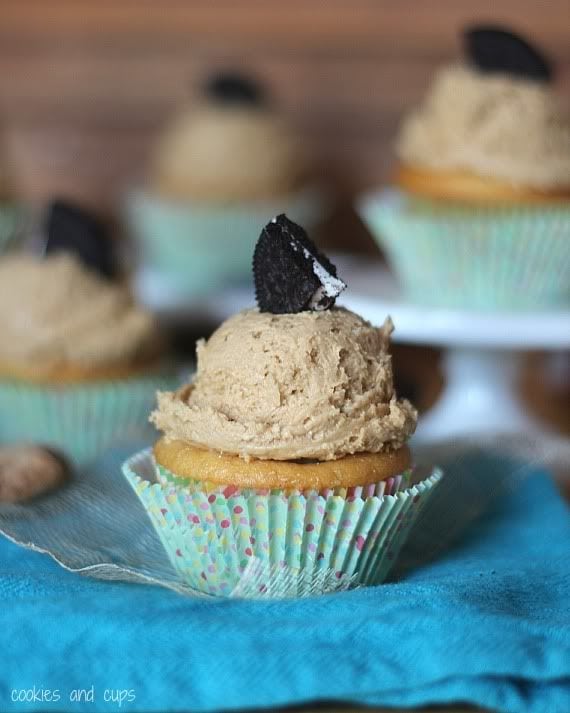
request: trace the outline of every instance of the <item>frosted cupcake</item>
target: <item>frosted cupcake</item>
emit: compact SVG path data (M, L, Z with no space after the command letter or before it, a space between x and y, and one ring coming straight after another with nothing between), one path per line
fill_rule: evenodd
M396 145L400 162L395 179L401 192L363 202L364 215L392 262L408 293L418 301L452 307L531 309L565 306L569 300L570 254L566 247L570 234L570 120L564 112L551 85L552 69L540 52L520 37L501 29L480 27L469 30L465 36L468 61L443 68L436 76L423 103L404 119Z
M302 595L383 581L416 515L441 475L437 471L423 479L414 471L407 443L416 425L416 409L395 394L389 353L390 320L377 329L355 314L333 305L344 285L325 256L319 254L302 229L281 215L264 229L255 252L254 267L259 308L242 311L222 324L207 342L198 343L198 368L193 382L177 391L160 393L151 420L163 434L154 447L155 482L148 478L150 453L142 453L127 462L124 470L147 510L176 569L191 588L214 595L273 596Z
M69 252L57 252L42 258L27 254L10 254L0 260L0 439L5 442L34 441L58 447L82 463L98 455L111 443L131 438L140 438L145 431L146 413L152 401L155 389L172 382L166 375L163 359L163 343L154 319L134 303L128 288L89 269ZM60 233L61 242L71 236ZM85 250L88 237L83 233Z
M248 274L256 226L276 213L276 206L284 205L298 219L314 224L322 210L321 196L314 187L307 155L298 138L269 100L264 88L251 78L225 73L209 79L194 105L181 109L159 136L153 151L147 192L134 193L129 204L129 214L134 234L139 239L144 266L165 278L172 290L187 294L202 292Z
M2 336L0 347L0 374L4 377L45 384L65 384L128 377L153 370L157 363L159 342L158 330L151 315L135 305L126 286L108 282L83 266L76 257L65 253L51 255L42 260L35 255L15 253L0 259L0 329Z
M298 190L305 180L308 168L298 139L277 112L271 107L262 87L248 78L230 75L216 76L207 83L202 97L198 104L181 110L159 138L155 149L151 174L151 186L155 192L166 199L226 203L272 199L279 200Z

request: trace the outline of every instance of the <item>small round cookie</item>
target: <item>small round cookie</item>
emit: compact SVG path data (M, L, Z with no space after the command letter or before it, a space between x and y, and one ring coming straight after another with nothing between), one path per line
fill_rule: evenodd
M16 503L29 500L61 486L69 478L69 467L63 457L56 452L44 447L32 445L13 445L0 447L0 503Z
M245 488L300 490L321 490L330 488L363 486L372 484L400 474L412 465L409 447L404 446L394 452L374 453L360 453L329 461L281 461L252 459L247 462L237 456L203 449L182 441L168 441L164 437L154 445L154 455L157 463L180 477L212 484L229 484Z

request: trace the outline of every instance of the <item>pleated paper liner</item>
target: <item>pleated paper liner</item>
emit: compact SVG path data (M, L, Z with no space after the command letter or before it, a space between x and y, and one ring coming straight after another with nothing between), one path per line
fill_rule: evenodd
M421 481L415 471L386 485L378 484L371 489L356 489L352 492L286 493L280 490L243 490L230 487L210 486L200 487L198 483L189 481L184 484L164 468L157 469L151 451L147 450L135 455L124 464L123 471L146 510L173 565L183 581L198 591L215 596L268 597L299 597L341 590L356 586L378 584L386 578L415 520L443 475L437 468Z
M181 296L195 296L249 277L251 270L251 258L261 227L279 213L284 212L309 229L319 223L325 215L327 200L319 189L308 188L297 193L272 201L255 201L230 203L169 201L143 191L133 191L127 199L126 210L131 230L139 245L143 266L169 283L169 289Z
M570 206L517 206L511 207L461 206L414 198L401 191L386 191L380 194L364 198L360 205L360 213L379 245L385 252L409 299L420 304L448 308L512 311L563 308L570 304Z
M176 375L168 371L160 374L89 383L46 386L13 381L0 381L0 444L20 441L42 443L62 450L79 466L85 465L104 453L111 445L133 441L139 442L146 437L151 437L152 431L148 423L148 415L154 405L157 391L175 387L178 382Z

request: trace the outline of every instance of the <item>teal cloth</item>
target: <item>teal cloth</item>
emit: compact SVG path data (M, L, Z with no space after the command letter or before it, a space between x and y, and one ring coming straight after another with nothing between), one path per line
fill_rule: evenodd
M291 705L320 699L386 706L410 706L463 701L499 711L566 713L570 710L570 516L547 474L537 469L521 471L511 463L482 458L469 464L472 486L462 485L464 509L449 502L443 486L408 548L397 581L379 587L302 600L260 602L189 599L155 587L90 580L64 571L48 558L0 539L0 711L210 711ZM490 482L509 471L486 513L478 518L478 474L484 472ZM70 702L73 690L93 687L94 703ZM36 700L27 704L10 700L35 688ZM473 524L463 533L458 525L471 519ZM447 484L453 484L454 472L447 472ZM437 545L447 540L446 545L442 553Z

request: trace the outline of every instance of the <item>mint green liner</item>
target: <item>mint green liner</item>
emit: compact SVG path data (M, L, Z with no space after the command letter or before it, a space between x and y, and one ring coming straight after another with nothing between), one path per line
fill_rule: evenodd
M151 436L152 430L148 422L148 416L155 403L156 390L167 390L176 386L177 380L173 374L166 372L161 374L81 384L47 386L0 380L0 443L23 442L34 442L52 446L62 450L78 465L84 465L103 453L112 445L134 441L140 443L143 438Z
M17 236L23 225L25 217L25 212L21 206L15 203L4 203L0 202L0 255Z
M165 200L144 191L133 192L127 199L126 212L130 230L138 246L142 265L167 279L172 289L185 296L194 296L206 293L230 282L242 280L250 276L253 250L263 226L277 214L284 212L310 230L325 216L326 202L324 195L318 189L310 188L282 199L234 204L198 203Z
M361 497L344 497L333 493L287 494L283 491L240 491L230 487L228 495L201 490L194 484L185 487L174 480L175 476L162 468L158 471L150 449L132 456L123 466L123 472L141 501L174 567L183 581L197 591L214 596L256 598L306 596L345 589L356 586L378 584L385 579L406 539L412 525L443 475L437 468L426 478L392 495Z
M385 252L409 299L420 304L438 307L486 310L542 310L567 307L570 303L570 206L469 207L413 198L402 191L388 190L364 198L359 205L360 214L379 245Z

